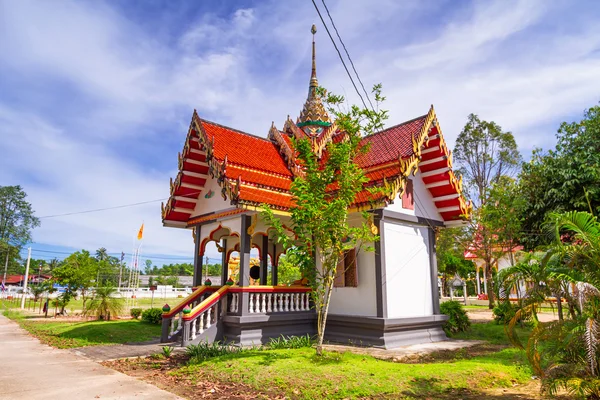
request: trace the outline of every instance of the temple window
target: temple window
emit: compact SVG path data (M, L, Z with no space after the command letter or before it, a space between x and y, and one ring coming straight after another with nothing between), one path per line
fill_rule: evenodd
M402 208L412 210L414 210L413 183L412 179L407 179L406 186L405 190L402 196Z
M357 287L358 283L358 273L357 264L356 249L352 249L345 252L343 256L338 263L336 274L334 282L334 287Z

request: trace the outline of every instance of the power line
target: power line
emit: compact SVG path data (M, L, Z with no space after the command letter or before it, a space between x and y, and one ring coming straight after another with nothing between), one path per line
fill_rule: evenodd
M62 214L57 214L38 217L40 219L52 218L57 217L74 215L90 213L103 211L123 208L130 207L147 204L162 201L168 200L168 198L163 198L141 202L109 207L102 208L82 211L66 213Z
M339 33L331 15L327 6L325 0L321 0L324 6L328 16L339 40L346 54L354 72L362 88L373 111L375 111L369 95L365 88L363 83L356 69L347 49Z
M326 30L334 47L337 52L340 59L345 69L350 80L363 104L364 108L366 109L368 108L350 73L340 52L327 26L315 1L316 0L312 0L312 2L322 22L322 23Z

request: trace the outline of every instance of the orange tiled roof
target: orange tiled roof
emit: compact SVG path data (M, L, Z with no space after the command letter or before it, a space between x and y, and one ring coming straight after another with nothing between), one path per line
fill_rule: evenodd
M194 112L183 153L180 157L180 172L171 186L171 197L163 209L163 221L185 224L189 221L197 199L210 175L216 178L221 186L223 196L236 206L251 207L266 203L277 209L286 210L293 205L289 190L294 174L301 173L301 167L297 166L290 136L300 136L304 133L288 117L283 132L272 126L267 140L199 118ZM364 138L362 143L369 146L368 151L358 156L356 161L363 168L368 179L365 189L357 194L354 208L380 208L392 201L403 191L409 175L419 170L444 220L451 221L469 213L471 207L462 196L462 181L455 176L451 168L451 155L445 144L432 107L428 114L386 129ZM313 141L314 151L324 159L328 158L325 144L329 140L340 141L344 134L333 125ZM384 188L376 193L371 192L368 187Z

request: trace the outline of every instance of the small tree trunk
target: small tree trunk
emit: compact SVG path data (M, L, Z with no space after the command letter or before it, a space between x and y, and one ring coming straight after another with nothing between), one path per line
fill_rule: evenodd
M326 290L325 295L323 299L323 306L319 309L318 324L318 333L316 351L317 355L320 356L323 354L323 346L324 336L327 318L331 295L334 281L332 277L330 280L328 276L327 283L325 289Z
M491 311L494 307L495 301L494 286L492 274L492 270L491 265L488 264L490 263L486 263L486 276L488 292L488 306Z

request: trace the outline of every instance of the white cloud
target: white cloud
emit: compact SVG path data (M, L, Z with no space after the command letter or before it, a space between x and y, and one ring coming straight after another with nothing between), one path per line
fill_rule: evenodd
M0 68L23 84L10 97L0 94L0 184L23 184L39 216L106 207L167 197L169 177L175 176L177 144L183 142L193 107L207 118L264 136L273 120L280 127L288 113L294 119L304 103L310 68L310 25L319 21L310 3L267 2L250 9L233 10L227 15L205 14L183 22L184 32L172 42L149 34L107 6L84 2L36 3L5 1L0 18ZM433 102L446 137L452 144L469 113L474 112L514 132L521 147L552 146L554 132L541 129L596 103L600 92L600 28L585 22L594 15L581 15L558 18L560 3L521 1L476 2L445 21L430 17L432 8L444 3L384 1L374 8L369 1L339 2L328 5L366 86L382 81L393 124L425 113ZM142 206L45 220L33 235L38 242L92 249L103 246L112 251L127 250L142 220L146 225L145 249L149 252L190 256L193 247L189 232L160 227L160 202ZM324 29L318 29L318 79L327 88L357 100ZM169 171L150 160L143 163L144 150L171 163ZM131 157L115 150L126 147ZM39 108L40 98L51 100Z

